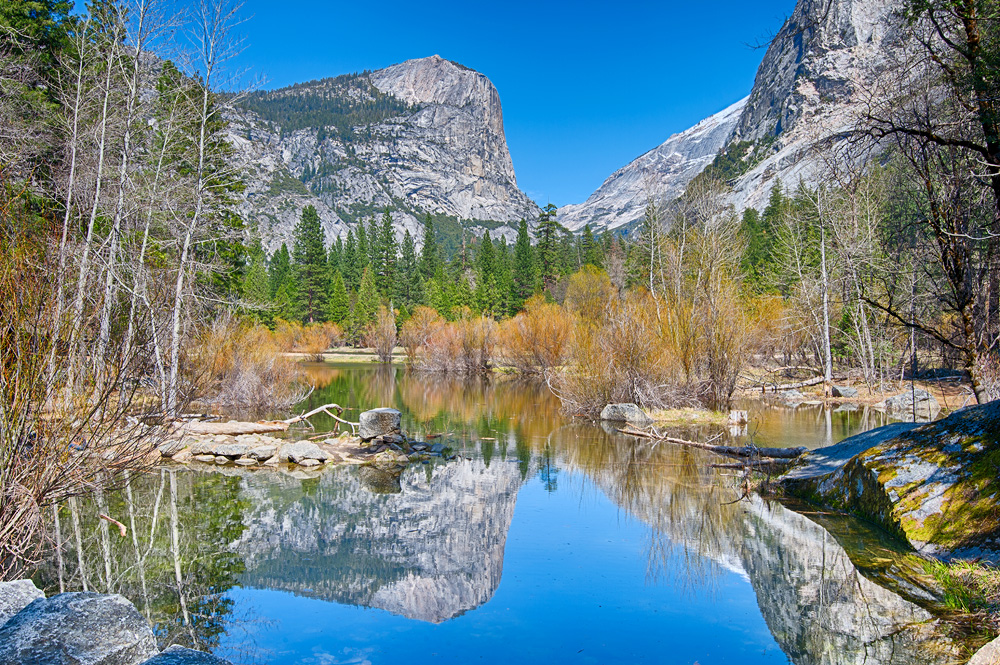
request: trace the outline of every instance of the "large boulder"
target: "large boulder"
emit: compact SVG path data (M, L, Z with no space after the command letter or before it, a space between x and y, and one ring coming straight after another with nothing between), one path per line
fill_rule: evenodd
M1000 401L958 411L939 421L922 425L899 423L851 437L834 446L809 452L801 465L782 477L782 483L791 494L858 516L911 543L920 552L949 558L956 556L977 557L996 562L1000 561L1000 477L996 471L1000 462Z
M307 441L301 441L284 445L279 454L281 458L296 464L300 464L307 460L314 460L320 462L324 462L329 459L329 455L315 444Z
M25 579L7 582L0 582L0 627L4 624L13 616L37 599L44 598L44 593L36 587L30 579Z
M609 404L604 407L600 415L600 420L615 422L625 422L629 424L642 427L650 424L654 421L639 407L633 403L619 403L617 404Z
M899 420L914 421L914 413L917 420L932 420L939 415L941 408L936 399L928 392L922 389L916 389L912 391L908 391L889 397L875 405L875 408L883 411L888 415Z
M230 661L219 658L207 652L198 651L177 645L173 645L146 661L141 665L233 665Z
M401 414L399 410L388 408L379 408L361 412L359 419L359 428L358 433L362 441L369 441L379 436L401 433Z
M37 599L0 627L0 665L18 665L26 663L53 665L137 665L158 653L155 637L147 621L129 601L122 596L81 592L59 594L47 599Z

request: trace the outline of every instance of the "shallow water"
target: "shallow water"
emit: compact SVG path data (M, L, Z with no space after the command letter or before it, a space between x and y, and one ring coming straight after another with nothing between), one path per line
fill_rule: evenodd
M245 663L663 663L962 663L971 645L934 619L937 603L920 586L893 584L897 546L852 520L793 510L758 497L742 500L736 472L714 470L709 453L625 437L612 429L560 416L557 401L540 386L511 380L461 381L370 367L314 365L308 369L319 386L304 407L333 402L349 407L348 418L369 407L394 406L403 412L403 430L417 438L438 434L460 457L450 462L411 465L399 478L399 493L366 469L340 468L318 474L246 472L229 467L200 472L172 466L135 479L123 492L67 505L59 514L60 556L38 574L48 588L111 590L125 594L150 618L162 643L178 642ZM754 439L759 445L825 445L882 422L874 413L804 407L795 410L753 404L747 430L724 433L728 440ZM122 540L95 517L103 511L130 526L130 535ZM677 429L679 437L708 437L715 429ZM320 416L311 422L320 432L332 426Z

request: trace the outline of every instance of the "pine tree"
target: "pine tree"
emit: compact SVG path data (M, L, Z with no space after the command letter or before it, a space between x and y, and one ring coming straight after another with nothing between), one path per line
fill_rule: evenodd
M357 244L355 264L357 269L358 286L354 288L360 288L360 281L365 268L371 264L370 238L364 219L358 223L356 231Z
M250 250L250 263L245 276L242 291L246 300L251 303L250 307L255 313L255 317L262 322L269 323L271 319L271 298L269 278L265 258L265 254L258 238Z
M331 282L332 284L327 305L327 319L339 325L343 324L348 317L349 313L349 298L341 272L339 270L334 272Z
M523 306L525 301L533 295L537 279L537 271L534 251L531 245L526 221L522 219L519 225L518 234L514 249L513 272L513 297L512 306L514 310L519 311Z
M372 236L373 256L373 267L376 272L376 283L380 293L384 296L390 296L393 289L397 256L397 244L395 237L392 218L390 213L387 209L382 216L380 225Z
M487 230L480 244L476 259L476 285L475 298L478 309L486 316L497 316L502 315L500 297L497 282L496 268L497 260L495 250L488 231Z
M592 265L596 267L603 267L603 253L600 245L594 238L589 224L585 225L581 240L582 265Z
M343 260L344 248L342 239L339 235L330 248L327 259L328 269L331 279L334 273L340 271L343 275L344 269Z
M416 254L414 240L407 229L404 234L400 258L395 270L394 304L410 312L415 305L423 303L423 283Z
M540 213L536 230L537 244L536 248L537 254L538 272L542 282L543 289L549 289L555 282L559 275L561 262L560 249L560 231L561 227L556 220L556 205L549 203Z
M342 272L344 279L346 288L353 291L359 287L361 274L363 267L359 258L358 246L353 231L349 231L344 246L342 256Z
M290 255L286 245L284 242L271 258L269 269L269 288L271 300L274 300L280 288L290 279L291 275Z
M511 255L504 237L501 235L496 245L496 284L499 295L500 316L511 316L517 313L513 305L514 300Z
M375 320L376 314L381 301L376 285L374 276L370 268L366 267L363 273L360 286L355 303L351 324L352 336L356 342L360 340L366 327Z
M299 222L294 231L295 240L292 255L297 283L299 303L302 317L310 323L324 319L324 305L328 290L327 254L324 245L324 235L316 209L310 205L304 208Z
M423 243L420 258L420 271L425 281L433 278L441 265L440 251L438 246L431 215L427 214L424 224Z

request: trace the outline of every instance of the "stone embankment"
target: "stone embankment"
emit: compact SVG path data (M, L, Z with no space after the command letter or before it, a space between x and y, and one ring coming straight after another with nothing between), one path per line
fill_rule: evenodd
M133 604L120 595L83 592L61 593L48 598L29 580L0 583L0 665L21 665L27 663L43 663L56 665L230 665L227 661L206 653L174 645L161 652L157 647L155 636L149 624Z
M371 465L386 471L403 467L412 462L428 462L431 458L448 456L450 450L442 444L433 444L412 440L403 435L400 427L401 413L394 409L383 408L362 412L356 436L346 432L317 440L290 441L264 433L205 433L196 428L182 425L173 429L157 448L160 457L179 463L224 466L231 465L253 469L281 468L302 471L317 471L340 464ZM252 430L255 423L219 423L217 429L235 432Z

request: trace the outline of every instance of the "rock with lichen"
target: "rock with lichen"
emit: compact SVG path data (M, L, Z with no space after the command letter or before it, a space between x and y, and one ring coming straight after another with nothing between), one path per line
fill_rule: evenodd
M860 435L869 445L861 445L856 453L831 464L829 451L854 445L853 437L827 450L814 451L805 457L804 464L783 477L782 483L791 493L824 505L856 515L911 543L919 551L945 558L973 556L1000 562L1000 400L958 411L941 420L921 426L893 426L886 437L877 436L878 430Z

